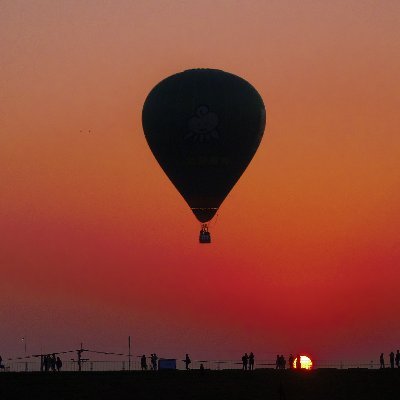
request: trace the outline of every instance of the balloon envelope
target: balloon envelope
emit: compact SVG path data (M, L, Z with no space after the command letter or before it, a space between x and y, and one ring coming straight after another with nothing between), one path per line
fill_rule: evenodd
M262 99L254 87L240 77L220 70L208 69L194 69L173 75L165 79L155 86L149 94L143 106L142 120L145 136L152 152L162 168L186 201L199 221L204 223L212 219L223 201L251 161L260 143L264 131L266 115Z

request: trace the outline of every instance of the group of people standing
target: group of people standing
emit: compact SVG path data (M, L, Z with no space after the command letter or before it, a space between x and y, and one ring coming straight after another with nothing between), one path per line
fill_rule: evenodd
M245 370L254 370L255 358L253 352L250 352L250 354L245 353L242 357L242 369ZM289 368L292 369L296 367L296 368L300 369L301 367L301 359L300 355L297 355L296 358L291 353L288 360L289 362ZM276 360L276 369L286 369L286 360L283 355L277 355ZM296 366L294 365L295 361L296 359Z
M56 357L55 352L54 354L42 355L41 358L41 371L46 371L44 372L50 371L50 370L55 372L56 371L60 372L62 367L62 362L60 358L61 357Z
M245 370L254 370L255 357L253 353L254 352L250 352L249 356L246 352L242 357L242 369Z
M157 362L159 358L158 357L155 352L150 356L150 369L156 371L158 367L158 363ZM148 369L147 362L147 357L143 354L141 357L141 370L146 370Z
M286 360L283 355L277 355L275 365L275 369L286 369ZM293 357L291 354L292 360L292 365L293 363ZM289 359L290 361L290 356Z
M397 367L398 368L400 368L400 353L398 349L395 355L393 352L393 351L389 354L390 366L390 368L394 368L395 364ZM380 369L384 369L385 367L384 353L381 353L380 358Z
M289 365L289 369L300 369L302 368L301 361L301 357L299 354L294 357L293 354L290 354L288 360ZM277 355L276 362L276 369L286 369L286 361L283 355ZM296 364L295 366L295 362L296 360Z

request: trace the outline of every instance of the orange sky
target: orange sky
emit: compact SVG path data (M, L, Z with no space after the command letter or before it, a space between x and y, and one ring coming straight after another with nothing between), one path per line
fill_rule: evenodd
M0 5L0 243L0 317L2 328L2 358L22 353L20 336L29 336L28 352L55 351L74 348L83 340L89 347L113 351L123 351L129 333L139 354L157 352L162 356L176 356L190 351L194 359L203 357L232 358L251 350L261 359L278 353L307 352L320 359L360 358L369 360L398 348L400 257L400 79L400 3L396 1L144 1L39 1L3 1ZM141 126L141 108L150 89L168 75L194 67L220 68L243 77L258 89L267 107L267 126L263 141L250 166L221 207L217 221L211 226L213 245L198 245L198 222L150 153Z

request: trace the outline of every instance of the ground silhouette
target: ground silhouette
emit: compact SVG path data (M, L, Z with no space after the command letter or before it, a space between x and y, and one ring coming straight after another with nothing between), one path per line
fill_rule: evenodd
M228 370L220 371L196 370L180 371L89 372L35 373L0 373L0 398L31 399L42 398L44 393L46 398L69 399L99 400L112 398L119 399L136 399L147 400L160 398L170 400L189 399L193 400L222 399L231 400L248 398L254 400L262 399L309 400L385 399L396 398L396 392L400 384L400 371L396 369L374 370L361 369L345 370L325 369L306 371L261 369L253 371Z

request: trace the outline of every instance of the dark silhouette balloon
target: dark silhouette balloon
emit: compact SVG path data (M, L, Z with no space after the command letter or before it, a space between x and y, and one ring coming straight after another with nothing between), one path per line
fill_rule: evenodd
M199 221L205 223L211 220L226 197L247 167L259 146L264 131L266 114L262 98L252 85L240 77L220 70L208 69L194 69L173 75L158 83L149 94L143 106L142 120L145 136L152 152L164 171L188 204Z

